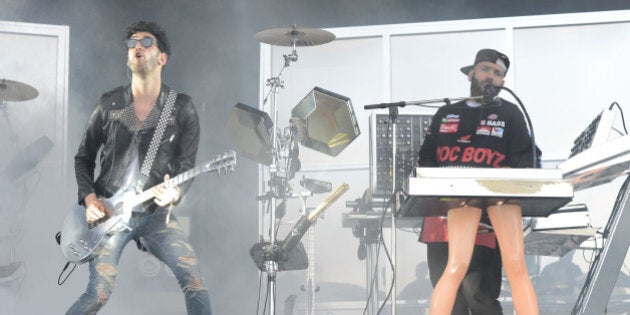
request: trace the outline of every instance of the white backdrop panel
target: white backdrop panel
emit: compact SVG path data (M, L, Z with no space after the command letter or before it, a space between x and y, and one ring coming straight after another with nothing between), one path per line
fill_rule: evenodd
M359 261L356 256L358 240L349 230L341 226L342 213L349 211L343 203L360 197L369 185L369 111L363 109L363 105L383 102L408 101L466 96L469 92L469 81L458 69L473 62L476 51L483 48L494 48L506 53L513 62L505 82L523 101L532 119L538 143L543 151L543 159L556 161L567 157L574 139L606 105L616 101L625 109L629 103L627 87L630 65L625 57L630 49L630 11L604 12L374 26L328 29L338 37L334 42L314 47L298 47L299 60L288 68L283 76L286 88L280 91L278 127L287 127L291 109L316 85L351 98L363 134L335 159L301 146L302 171L297 174L293 184L299 190L298 179L304 176L330 181L335 186L344 181L350 184L351 190L334 204L316 226L315 247L315 272L317 280L325 284L318 293L317 306L323 311L328 303L335 303L344 298L360 311L364 303L356 292L357 287L366 290L364 261ZM405 289L419 288L426 283L424 246L417 243L416 231L408 229L409 233L399 230L397 244L397 290L406 296L400 298L415 300ZM604 226L620 183L616 182L576 194L575 201L587 203L592 210L593 226ZM272 47L263 44L261 56L261 100L266 94L265 80L278 73L284 61L281 55L290 53L289 47ZM290 294L307 295L298 288L305 282L306 273L297 271L279 275L279 305ZM299 216L300 202L292 200L280 229L279 238L283 238ZM387 263L381 253L378 270L380 290L387 291L391 277ZM434 113L434 108L406 108L400 112ZM355 293L335 296L329 291L345 287ZM314 207L324 196L308 198L307 205ZM574 255L584 271L589 268L579 255ZM408 305L426 306L426 300L416 300ZM517 102L506 91L500 95L510 101ZM385 240L389 245L390 231L385 229ZM509 310L509 300L504 300L504 308ZM536 271L544 267L539 265L529 269ZM622 129L618 117L617 128ZM418 299L426 295L418 292ZM268 103L263 109L270 110Z
M0 264L21 263L24 267L24 274L20 276L17 272L10 276L3 275L0 288L0 298L3 302L3 311L8 314L41 313L44 308L50 313L62 313L71 297L54 282L65 262L54 240L54 235L60 229L62 218L74 199L75 193L71 194L65 186L66 144L66 134L69 30L66 26L20 23L0 21L0 47L4 47L0 64L0 78L27 84L38 90L38 96L30 100L7 103L7 116L0 119L0 146L3 150L0 156L0 170L17 157L20 161L24 148L42 136L48 137L53 143L52 149L44 155L27 156L40 162L14 180L0 173L0 181L3 185L0 197L3 205L0 209ZM17 136L17 147L12 144L10 127L6 117ZM74 288L68 283L64 289ZM40 298L46 296L45 301Z
M505 53L505 30L481 30L466 32L453 32L425 34L392 36L391 52L392 78L391 88L393 100L410 101L430 99L451 98L468 96L470 84L466 76L458 70L464 66L471 65L474 61L474 57L479 48L493 48Z
M556 156L567 155L572 145L572 141L604 107L616 101L624 108L630 108L630 96L626 83L630 81L630 62L627 55L630 50L630 22L625 22L515 29L514 36L516 91L524 102L533 120L534 130L538 133L537 141L543 152Z

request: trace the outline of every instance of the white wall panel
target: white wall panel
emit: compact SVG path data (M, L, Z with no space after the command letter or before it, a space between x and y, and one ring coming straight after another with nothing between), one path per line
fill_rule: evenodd
M479 30L467 32L452 32L408 35L392 36L392 52L391 56L392 72L392 101L402 100L407 101L461 97L468 96L470 84L466 76L458 70L464 66L471 65L474 61L474 57L479 48L493 48L503 52L506 52L505 30Z
M605 106L616 100L625 109L630 107L630 98L627 87L630 65L627 56L630 51L630 11L588 13L372 26L328 29L338 37L334 42L314 47L298 47L299 60L286 70L283 76L286 88L281 91L279 102L280 126L286 126L292 108L316 85L351 98L363 134L335 159L302 147L300 157L303 169L296 177L306 176L331 181L334 187L343 181L349 182L351 189L326 214L316 226L316 278L326 284L318 294L322 311L343 297L363 306L355 291L359 288L365 289L365 262L356 258L358 240L347 228L341 226L342 213L350 211L344 206L344 201L358 199L368 187L369 137L368 118L371 112L363 109L363 105L383 102L410 101L468 96L470 83L458 69L473 62L475 53L481 48L494 48L507 54L512 62L505 84L521 98L533 122L538 143L543 151L543 159L554 160L566 158L575 138ZM397 290L406 294L405 288L419 287L428 281L423 274L424 246L418 243L416 233L411 229L399 230L397 242ZM585 202L596 211L593 225L604 226L620 183L614 182L576 195L576 201ZM277 74L283 62L282 55L291 52L289 47L272 47L263 44L261 56L261 100L266 92L265 79ZM279 276L279 305L290 294L306 295L298 289L305 279L304 272L290 272ZM382 251L378 270L380 290L387 291L391 276ZM279 235L281 239L298 217L299 202L292 200L292 206L283 222ZM406 108L399 112L433 113L435 108ZM419 293L417 300L401 302L420 308L426 306L426 300L418 300L423 295ZM331 291L344 287L355 293L335 296ZM309 206L314 206L325 196L316 196L308 200ZM517 102L504 90L500 95L510 101ZM391 242L389 229L384 230L386 242ZM576 259L583 269L587 268L583 261ZM509 301L504 301L504 308L509 310ZM617 128L622 129L618 117ZM293 187L300 188L296 181Z
M67 26L20 23L0 21L0 46L3 52L0 61L0 79L16 81L29 85L38 91L38 96L31 100L7 102L7 116L0 117L0 176L2 205L0 209L0 266L4 267L18 262L24 267L11 275L2 274L0 293L4 302L3 310L8 313L37 313L41 308L41 297L46 296L48 301L67 301L69 291L60 291L54 279L65 262L54 240L55 233L59 230L63 217L75 200L75 194L68 195L66 186L67 144L67 111L69 30ZM16 159L36 161L40 163L20 173L19 177L14 179L7 177L3 172L8 163ZM24 155L24 149L41 137L48 137L53 145L51 150L41 155ZM53 304L49 310L53 313L60 313L63 306ZM17 135L17 146L13 145L9 123ZM65 287L71 289L72 284Z

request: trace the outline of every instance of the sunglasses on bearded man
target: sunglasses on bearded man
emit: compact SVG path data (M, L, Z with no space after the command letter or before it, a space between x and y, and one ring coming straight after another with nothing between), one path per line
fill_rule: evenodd
M126 46L130 49L135 47L138 42L144 47L147 48L151 47L154 43L157 45L157 40L153 38L149 37L144 37L140 39L134 38L129 38L125 40Z

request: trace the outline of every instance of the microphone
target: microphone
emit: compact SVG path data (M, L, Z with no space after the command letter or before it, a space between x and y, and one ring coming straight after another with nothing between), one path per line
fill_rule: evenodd
M410 104L410 103L402 101L398 102L386 103L382 103L367 105L364 106L364 109L376 109L380 108L399 107L403 107Z
M501 88L500 86L496 86L491 83L487 83L483 90L483 100L487 102L488 101L492 101L496 99L497 98Z
M330 192L332 190L332 186L331 182L322 181L320 180L307 178L303 177L300 182L300 185L304 187L308 190L314 194L318 194Z

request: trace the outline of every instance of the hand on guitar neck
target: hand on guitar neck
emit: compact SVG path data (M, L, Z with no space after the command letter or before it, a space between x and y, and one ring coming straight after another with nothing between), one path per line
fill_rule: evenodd
M91 193L84 198L84 202L86 209L86 221L91 224L100 220L109 218L113 215L112 211L108 208L104 202L93 193ZM160 206L165 206L172 203L176 203L179 199L181 195L180 190L177 186L169 187L163 183L163 184L153 187L151 191L154 197L154 202ZM166 182L171 178L167 173L164 178L164 182Z
M176 203L179 199L181 194L180 189L176 186L170 187L164 184L169 181L170 177L167 173L164 178L164 183L160 185L155 186L152 190L154 197L154 202L159 205L163 207L172 203Z

